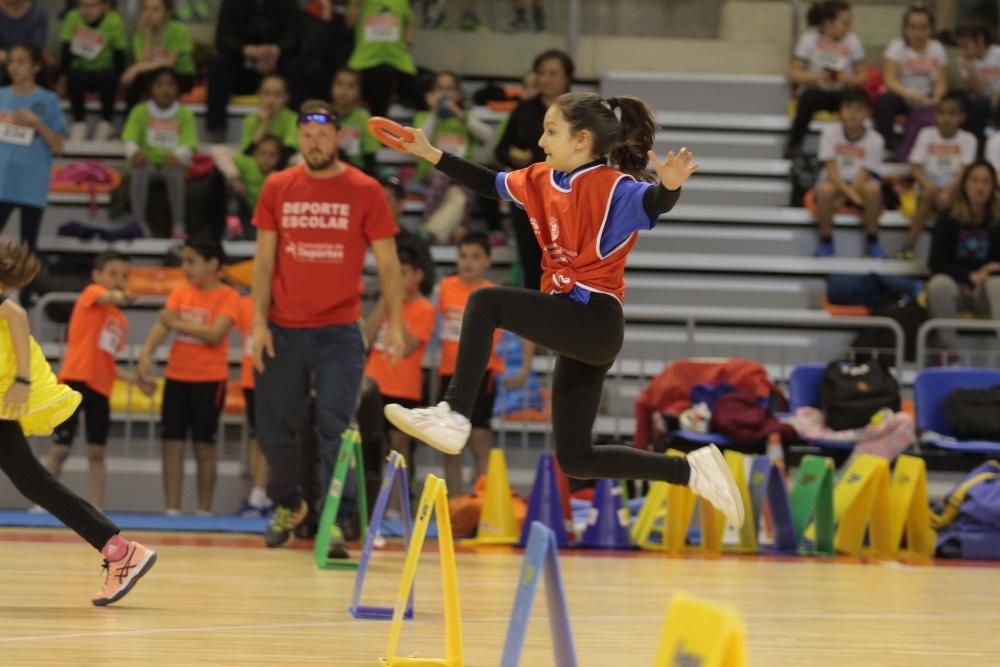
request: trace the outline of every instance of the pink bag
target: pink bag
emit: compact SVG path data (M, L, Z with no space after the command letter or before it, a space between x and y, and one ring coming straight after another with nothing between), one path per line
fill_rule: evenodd
M80 160L75 161L56 171L52 179L52 184L63 183L71 183L78 186L83 184L87 185L90 197L90 209L91 217L95 217L97 212L96 189L96 184L113 184L113 178L111 170L98 160Z

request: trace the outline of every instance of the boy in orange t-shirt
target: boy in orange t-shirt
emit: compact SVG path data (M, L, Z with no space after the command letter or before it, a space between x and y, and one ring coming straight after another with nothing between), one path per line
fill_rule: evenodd
M440 384L440 397L445 395L456 365L463 316L468 299L473 291L496 285L484 277L491 264L491 245L486 234L474 232L465 235L457 244L457 274L445 278L439 283L437 309L441 319L440 339L441 345L439 366ZM490 426L494 400L494 377L503 371L503 363L495 352L500 333L497 329L493 345L493 352L485 375L477 395L470 420L472 427L470 441L474 455L475 479L486 474L489 451L492 445L492 434ZM464 492L462 473L462 454L443 456L446 484L450 494L458 495Z
M417 253L411 248L403 246L397 250L402 272L404 296L402 315L404 326L405 347L402 360L392 366L383 348L384 332L386 323L385 302L381 297L366 319L364 327L366 340L371 342L371 351L364 374L376 382L384 404L395 403L414 408L421 403L423 395L423 382L422 365L426 347L432 336L436 317L435 307L420 291L424 273ZM388 430L389 447L398 452L409 462L411 453L409 437L386 422ZM394 492L393 507L398 507Z
M96 507L102 507L106 483L105 451L110 427L110 396L116 378L136 385L149 396L156 387L152 382L141 382L136 373L117 367L116 357L125 347L128 320L118 307L134 304L136 299L125 290L130 258L119 252L111 250L102 252L95 256L91 284L84 289L74 306L69 322L67 342L59 379L83 395L83 400L74 414L55 429L54 443L45 460L45 466L56 479L60 477L64 463L69 455L79 422L80 414L84 414L89 470L90 501Z
M215 438L219 419L224 403L229 370L229 337L232 327L239 319L239 292L221 281L220 275L225 256L221 243L207 240L188 240L181 251L182 267L189 282L171 291L164 309L150 331L138 361L138 375L145 379L151 378L153 353L173 330L175 335L165 370L166 381L162 406L163 467L166 514L172 516L180 515L183 475L183 456L187 435L191 432L197 464L198 515L210 515L216 477L217 456Z
M249 428L249 464L252 487L249 496L240 511L240 516L256 518L266 516L274 506L267 496L266 489L268 469L266 460L261 451L256 437L255 414L255 402L251 329L253 321L253 299L248 293L239 297L239 316L237 327L242 335L243 350L240 379L245 401L245 412Z

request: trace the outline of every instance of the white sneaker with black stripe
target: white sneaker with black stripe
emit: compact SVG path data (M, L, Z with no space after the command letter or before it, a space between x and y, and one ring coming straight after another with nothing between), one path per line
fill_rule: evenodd
M710 445L697 449L687 455L687 460L692 470L689 487L694 493L708 501L725 515L729 523L738 529L744 524L744 508L739 489L722 454L714 444Z
M447 402L442 401L438 405L425 408L408 409L398 404L385 405L384 412L387 419L402 432L446 454L458 454L462 451L470 436L471 424L466 417L452 410Z

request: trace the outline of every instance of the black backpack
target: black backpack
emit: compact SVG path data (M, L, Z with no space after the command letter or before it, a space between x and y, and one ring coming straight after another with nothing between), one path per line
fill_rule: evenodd
M966 440L972 439L991 440L1000 440L1000 385L990 388L961 388L951 391L946 397L944 403L945 418L956 438Z
M868 424L875 413L884 408L889 408L897 412L900 408L899 384L886 368L876 363L858 363L846 361L835 361L828 364L824 373L821 386L821 404L824 411L827 425L835 431L862 428Z

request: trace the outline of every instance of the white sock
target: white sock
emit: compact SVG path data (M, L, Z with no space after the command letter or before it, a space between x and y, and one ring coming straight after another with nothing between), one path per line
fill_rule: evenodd
M698 473L696 469L692 466L690 466L690 472L688 484L687 484L689 488L694 488L695 484L698 477Z
M167 508L164 513L166 516L175 517L182 515L181 509Z
M253 506L259 508L266 507L269 502L266 492L263 488L257 487L253 487L248 498L248 503Z

